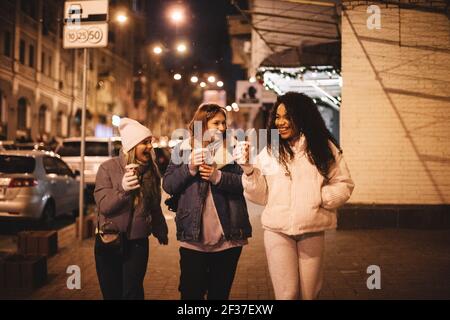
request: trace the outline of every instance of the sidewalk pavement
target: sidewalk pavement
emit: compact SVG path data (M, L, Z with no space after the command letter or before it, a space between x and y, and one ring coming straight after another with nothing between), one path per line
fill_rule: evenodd
M319 298L324 300L335 299L450 299L450 230L429 230L383 229L379 230L330 231L326 233L325 271L323 288ZM96 274L93 252L93 239L78 241L74 238L74 226L69 226L60 232L59 240L60 248L58 254L48 259L48 280L46 285L29 294L10 294L2 298L39 299L74 299L93 300L102 298ZM267 266L263 243L263 232L260 222L261 207L249 204L249 208L254 234L242 253L230 298L244 300L275 299ZM179 268L178 244L175 238L175 227L173 217L170 212L165 212L168 221L170 240L168 247L158 245L156 239L151 236L149 265L144 285L146 299L179 299L178 285ZM69 276L66 272L69 265L78 265L81 269L81 290L69 290L65 284ZM378 265L381 270L381 289L368 290L366 282L369 276L366 268L371 265Z

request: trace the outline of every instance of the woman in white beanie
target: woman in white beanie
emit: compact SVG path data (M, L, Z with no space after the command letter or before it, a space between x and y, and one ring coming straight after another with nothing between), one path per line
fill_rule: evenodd
M147 267L149 250L148 238L151 233L157 238L160 244L168 244L168 229L160 206L161 196L160 182L161 178L154 160L154 152L152 148L152 134L150 130L134 120L122 117L119 128L122 144L122 151L119 156L105 162L100 166L97 174L94 195L99 214L99 218L95 248L96 270L104 299L144 299L143 282Z

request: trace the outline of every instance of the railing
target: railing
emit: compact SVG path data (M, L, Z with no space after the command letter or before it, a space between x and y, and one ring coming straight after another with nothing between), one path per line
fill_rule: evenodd
M35 76L36 72L35 69L25 66L21 64L19 66L19 74L24 76L34 81L35 80Z
M0 55L0 68L8 71L11 72L13 71L13 59L5 56L4 55Z
M53 88L54 86L54 79L53 79L50 77L44 74L41 74L41 83L49 87Z

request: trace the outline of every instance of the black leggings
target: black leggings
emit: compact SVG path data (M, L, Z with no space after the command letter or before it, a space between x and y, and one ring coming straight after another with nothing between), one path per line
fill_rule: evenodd
M201 300L205 299L205 293L207 300L228 300L242 248L243 247L236 247L218 252L202 252L181 247L180 250L180 266L181 272L179 289L182 300Z
M104 300L123 299L144 300L144 292L143 283L147 267L149 252L149 247L148 238L144 239L130 240L127 247L127 254L125 258L123 257L112 256L100 251L97 245L95 248L95 257L97 274Z

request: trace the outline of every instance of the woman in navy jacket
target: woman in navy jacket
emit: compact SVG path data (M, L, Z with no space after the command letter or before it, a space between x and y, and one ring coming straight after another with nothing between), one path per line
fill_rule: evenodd
M243 244L247 244L252 231L242 187L242 168L233 162L232 147L222 143L226 130L226 111L220 106L213 104L203 104L198 109L190 125L191 138L184 141L174 148L171 161L163 178L163 189L169 194L178 198L176 217L177 238L180 242L180 266L181 272L179 288L181 299L205 299L228 299ZM201 124L202 132L213 138L203 141L194 135L194 127ZM174 160L175 154L178 159L189 159L186 164Z

